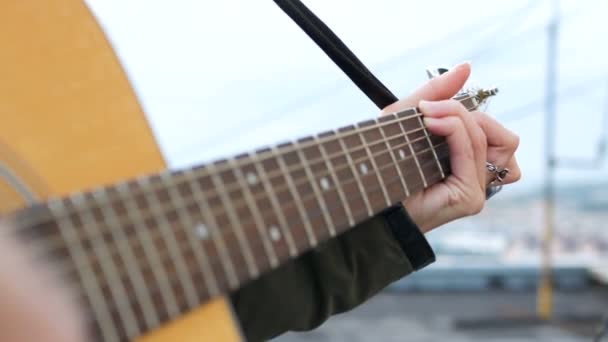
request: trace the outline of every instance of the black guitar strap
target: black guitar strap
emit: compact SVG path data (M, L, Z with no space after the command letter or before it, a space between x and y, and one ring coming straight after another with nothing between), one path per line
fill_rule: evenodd
M299 0L274 0L277 5L327 54L330 58L359 88L365 95L381 109L397 101L397 97L376 77L372 73L355 55L336 35L336 34Z

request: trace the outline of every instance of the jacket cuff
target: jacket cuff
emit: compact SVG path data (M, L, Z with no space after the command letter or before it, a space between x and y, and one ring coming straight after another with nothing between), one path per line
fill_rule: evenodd
M426 239L417 226L411 219L402 205L400 204L388 209L382 214L385 218L388 225L394 237L399 243L403 251L408 258L412 266L415 271L422 269L435 261L436 259L434 252Z

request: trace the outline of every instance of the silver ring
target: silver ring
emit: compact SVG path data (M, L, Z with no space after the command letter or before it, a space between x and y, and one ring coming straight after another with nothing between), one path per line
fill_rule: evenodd
M510 169L506 168L501 168L489 162L486 162L486 167L488 171L494 175L494 180L489 184L494 184L492 183L497 182L502 183L508 174Z
M486 162L487 171L494 175L494 179L486 189L486 201L492 197L502 190L502 185L495 183L502 183L509 172L509 169L505 168L501 168L489 162Z

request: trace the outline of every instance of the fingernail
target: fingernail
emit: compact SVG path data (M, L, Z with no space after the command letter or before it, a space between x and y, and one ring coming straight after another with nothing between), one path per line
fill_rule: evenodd
M465 61L463 62L458 64L451 69L452 71L454 70L463 68L467 66L469 67L471 66L471 62L469 61Z
M423 116L423 121L425 126L430 127L428 126L433 126L439 119L431 117L429 117L425 116L424 118Z
M422 111L432 111L436 105L436 102L424 100L421 100L418 105L419 109Z

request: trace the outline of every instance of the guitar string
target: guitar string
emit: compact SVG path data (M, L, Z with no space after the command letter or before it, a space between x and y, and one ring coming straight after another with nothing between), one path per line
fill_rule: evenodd
M195 180L199 180L207 176L218 175L225 171L230 171L236 167L240 168L249 165L260 164L269 159L282 157L291 152L298 152L310 147L314 147L321 146L326 143L337 142L351 136L359 135L369 130L378 129L391 124L400 124L404 121L416 119L423 114L415 114L404 118L397 118L389 120L373 126L368 126L328 137L325 141L320 139L298 143L289 146L283 147L275 153L271 150L265 151L260 154L249 155L249 158L242 160L234 157L232 165L224 164L217 164L213 163L213 172L204 166L198 168L196 167L189 169L195 176ZM130 197L135 197L145 192L153 192L165 188L165 185L160 182L151 182L148 186L135 189L129 193ZM109 196L104 196L104 198L97 201L88 207L94 207L122 200L120 196L115 197ZM169 171L164 171L160 173L169 173L172 177L171 182L175 185L182 181L189 182L188 178L177 170L174 175ZM288 171L299 171L305 169L305 165L297 165ZM418 127L405 133L410 134L422 131L425 127ZM313 163L320 163L325 162L325 158L317 158ZM147 178L156 176L160 174L151 175L145 175L137 178ZM63 211L62 215L68 215L76 211ZM87 193L106 188L103 187L83 192ZM357 150L365 148L364 144L357 148ZM333 155L332 157L345 155L345 153ZM383 143L382 139L375 141L375 143ZM80 206L75 210L87 209ZM277 174L282 174L277 170L272 170ZM396 137L404 135L404 133L399 133ZM68 198L81 193L77 192ZM53 202L52 198L49 202Z
M106 304L109 310L112 312L123 309L127 305L131 305L134 303L141 305L136 298L125 303L123 302L116 302L115 297L108 298L102 293L101 295L105 298ZM158 295L162 290L159 286L155 286L147 289L151 299ZM182 282L176 277L170 277L169 281L171 289L175 294L175 287ZM210 256L209 261L215 266L221 266L219 263L219 256L214 258ZM388 186L388 184L398 183L401 177L393 177L384 185ZM447 151L442 151L437 154L443 160L450 155ZM105 286L112 286L112 284L102 281L97 281L102 289ZM79 289L78 294L81 297L88 298L88 295L83 291ZM436 162L435 160L429 160L420 166L424 167ZM252 244L252 247L256 247L258 250L263 247L258 241L257 243ZM125 277L127 274L119 271L121 281L125 281ZM317 211L309 216L313 217L321 215L320 211ZM81 282L77 281L75 287L73 283L68 285L80 289L79 283ZM371 190L378 190L382 187L380 185L371 187ZM163 253L158 256L165 257L167 253L166 251L160 251ZM338 208L339 204L329 206L332 209ZM439 147L446 143L439 143L433 147ZM141 271L144 271L148 269L144 264ZM381 169L392 165L388 164L384 164ZM164 267L161 265L150 265L152 267ZM158 304L154 304L155 309L159 311ZM213 271L214 278L217 278L217 272ZM121 271L125 268L123 264L123 267L118 267ZM100 278L98 274L95 274L95 278ZM193 307L187 307L187 310L193 309ZM417 170L411 170L411 172L417 172ZM426 150L426 152L430 151L430 148ZM403 162L406 160L401 160L398 162ZM180 248L185 245L180 244ZM420 154L424 153L420 150ZM164 257L164 261L168 260ZM75 267L72 271L76 271ZM208 290L208 289L205 285L205 289ZM201 303L205 301L202 299ZM354 179L348 180L353 181ZM184 303L180 307L180 311L181 307Z
M311 147L320 146L326 143L339 141L351 136L358 135L369 130L380 129L385 126L396 123L402 124L406 121L416 119L423 116L416 107L415 107L382 116L380 118L367 120L370 122L376 122L375 125L360 127L356 127L351 131L342 132L334 131L332 135L282 147L278 155L270 150L266 150L249 156L251 159L244 160L234 159L235 165L214 164L214 172L219 173L233 169L235 167L242 167L242 164L257 163L263 163L265 160L282 156L290 152L294 152ZM151 185L145 188L138 188L131 192L129 196L134 197L146 191L152 191L161 189L164 185L152 183ZM122 199L121 197L104 196L103 200L99 200L92 207L100 206L107 203L113 203ZM100 187L94 189L82 192L76 192L67 197L69 198L79 194L95 192L97 190L104 190L108 187ZM189 169L195 173L208 171L203 165L202 167ZM474 94L469 94L459 100L461 103L477 96ZM172 180L176 183L185 179L184 174L175 176ZM425 129L425 127L420 127L403 133L410 134ZM400 118L399 115L413 110L415 112L410 115ZM61 201L62 198L50 198L48 203L55 201ZM67 215L74 213L73 211L64 210L62 214ZM26 225L30 226L38 224L43 222L33 222ZM210 174L197 175L199 179ZM140 176L140 178L156 176L154 175L148 175ZM380 119L392 117L384 121L380 121ZM377 143L383 142L378 139ZM78 210L85 208L76 208ZM175 172L179 173L179 169Z
M392 123L398 123L421 116L420 114L416 114L401 118L396 117L399 114L393 113L386 116L392 115L395 117L380 124L372 126L367 126L362 129L339 133L343 135L331 141L324 141L317 139L316 141L293 144L292 146L284 147L279 151L282 154L273 154L272 151L266 151L253 155L249 155L249 157L257 157L257 160L252 159L244 161L240 161L235 158L236 165L229 167L225 165L214 165L216 174L224 171L228 171L235 167L242 167L242 164L255 163L262 163L266 160L284 155L290 152L295 152L296 148L303 149L314 146L319 146L327 142L335 142L350 136L358 134L372 129L379 128ZM38 225L58 218L62 218L76 212L81 209L87 209L78 207L75 211L66 209L61 212L62 216L42 215L38 220L30 219L33 215L28 215L24 224L26 227ZM76 191L64 197L51 197L44 203L48 205L54 202L61 202L62 199L70 199L76 196L116 187L128 181L124 181L108 186L102 186L95 188L82 191ZM135 189L130 192L129 196L134 197L148 190L153 191L164 188L163 184L153 183L149 187ZM149 178L168 172L172 175L184 170L170 171L166 170L156 174L141 175L137 178ZM104 201L98 200L95 206L99 206L108 202L113 203L113 199L120 200L123 198L110 198L110 196L104 196ZM198 167L194 167L186 170L196 172L206 171L205 165ZM178 175L173 178L174 182L184 180L184 175ZM424 128L420 127L406 133L410 134ZM193 174L199 179L206 175ZM335 134L326 138L336 137ZM324 161L319 157L315 162L319 160ZM378 139L378 143L383 142ZM398 113L406 112L406 110Z
M366 142L349 151L342 149L340 152L329 155L326 157L316 158L308 163L312 167L321 164L325 164L327 160L343 157L365 149L366 145L370 147L380 144L387 144L393 140L405 137L404 133L399 133L385 139L383 138L370 142ZM393 146L388 149L383 149L370 157L374 158L384 153L404 147L410 146L427 138L423 136L409 141L409 143ZM282 170L273 170L273 171L256 175L261 180L272 182L276 177L284 177ZM338 167L332 169L328 168L320 176L325 177L337 172L352 167L348 162ZM78 207L79 211L73 213L79 213L87 209L94 208L101 208L103 204L110 205L108 202L103 203L96 201L99 205L83 206ZM167 208L183 209L194 202L184 201L180 201L186 205L179 207L169 204L160 207L166 211ZM229 184L220 190L230 194L234 190L239 190L241 187ZM310 178L306 177L302 177L294 183L296 187L300 185L310 183ZM289 168L287 173L291 173L303 170L304 166L298 164ZM289 189L289 185L285 184L280 187L273 189L275 193ZM218 191L214 188L209 195L205 194L206 198L218 197ZM144 214L144 219L150 217L146 214L154 214L153 212L149 213L151 208L148 207L141 210ZM34 229L36 226L20 226L14 230L21 230ZM129 219L127 212L126 215L116 215L119 220ZM407 132L407 135L421 131L424 128L418 128ZM60 216L56 218L50 216L47 220L56 221L66 216ZM254 199L264 198L265 193L255 195ZM88 238L94 238L106 233L102 231ZM124 205L125 198L123 195L120 199ZM111 232L112 228L116 229L120 227L109 227ZM132 201L134 196L129 195L130 198ZM363 157L356 161L365 160ZM175 183L170 186L177 186ZM241 203L237 199L236 202ZM371 158L366 159L371 161Z
M426 140L426 135L413 140L386 148L352 161L355 165L365 161L369 161L382 155L388 153L395 153L395 151L414 144ZM117 227L109 226L93 235L84 238L90 240L98 238L104 234L121 229L131 220L127 211L124 215L113 215L122 223L126 223ZM196 204L196 200L191 192L189 199L184 197L179 206L173 205L164 205L160 206L161 214L171 210L185 209L192 204ZM326 177L341 171L347 170L352 167L347 161L338 167L332 168L327 168L324 172L317 174L321 178ZM152 210L148 207L140 211L141 221L157 216L158 212ZM283 173L279 171L260 175L260 180L264 180L270 182L278 176L283 177ZM242 198L233 200L232 207L236 211L243 208L248 208L248 204ZM387 143L391 140L402 138L402 134L398 134L386 139L380 139L369 143L370 146L383 143ZM350 152L332 154L328 159L343 157L355 151L359 151L366 148L362 145ZM66 240L59 238L50 246L79 242L84 239ZM309 177L302 177L293 183L296 189L299 185L312 183ZM275 194L291 190L287 183L273 189ZM421 154L428 152L431 147L428 148L415 155L410 155L400 159L404 161L416 158ZM266 199L269 194L264 192L255 194L253 200ZM299 199L303 202L316 197L312 194ZM218 196L216 188L213 194L204 196L208 199ZM217 208L223 211L219 214L224 214L229 208L219 207ZM303 169L299 167L288 170L289 173ZM229 193L235 189L226 189L227 187L220 190ZM323 160L314 164L325 163ZM83 210L89 209L91 206L83 208ZM240 189L240 187L232 187L236 189ZM271 209L266 212L273 212Z
M107 256L112 257L117 256L120 246L110 245L108 249L113 249L109 251ZM161 264L165 261L172 259L166 257L168 253L166 249L162 249L159 255L162 261ZM255 239L250 246L256 250L261 250L258 248L263 247L261 241ZM214 257L210 257L207 255L214 266L219 266L219 254ZM322 211L316 210L310 213L309 217L314 218L319 217ZM438 154L442 160L450 155L447 151L440 151ZM428 160L420 166L423 168L431 164L436 162L436 160ZM394 165L392 162L381 166L378 170L380 171L383 169ZM402 177L395 177L388 180L390 184L400 180ZM180 244L179 247L185 247L188 241L180 240ZM403 177L419 171L415 169L405 173ZM369 191L380 189L381 185L370 187ZM77 268L68 267L66 273L75 271ZM99 262L96 257L88 258L92 262ZM419 155L430 151L430 148L427 149L418 153ZM335 209L339 207L339 204L331 205L331 209ZM354 177L345 182L349 183L357 180ZM162 267L162 265L153 265L148 262L150 267ZM142 265L142 271L148 270L147 265ZM446 143L440 143L433 146L436 148ZM409 160L399 160L398 163L402 163ZM101 285L107 285L109 284L101 282ZM127 275L122 272L118 272L122 275ZM226 234L221 231L222 236ZM124 269L124 267L119 267L120 269ZM377 171L370 171L375 173Z

